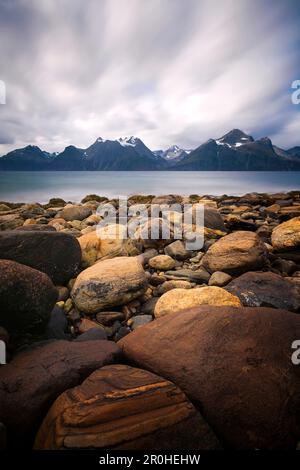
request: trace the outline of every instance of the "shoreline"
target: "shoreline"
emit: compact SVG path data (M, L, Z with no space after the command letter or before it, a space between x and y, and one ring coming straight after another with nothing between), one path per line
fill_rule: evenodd
M134 227L132 238L123 237L124 227L118 220L97 234L97 226L101 219L97 210L108 202L106 198L92 194L86 196L80 204L69 203L54 197L45 205L0 203L0 342L5 345L7 365L0 365L0 432L7 432L8 448L64 449L60 436L72 436L69 448L114 448L122 445L124 449L165 449L176 435L182 449L199 447L208 449L231 448L295 448L300 439L294 429L294 416L300 408L298 368L291 361L299 356L291 348L300 335L300 191L272 194L248 194L241 196L184 196L176 195L149 196L137 195L129 198L129 204L145 204L148 212L152 205L167 206L177 205L176 211L154 219L140 218L134 212L128 222ZM203 232L193 218L182 224L181 209L185 203L204 206ZM157 222L161 229L168 223L168 237L152 238L151 230ZM204 234L203 245L188 250L187 243L199 231ZM282 420L284 432L276 426L278 409L285 410ZM70 424L59 419L64 410L71 413ZM98 430L112 428L103 441ZM291 411L283 405L292 398L295 405ZM156 407L150 420L145 419L154 403ZM182 229L181 239L175 235L179 225ZM157 431L150 425L152 417L156 420ZM109 200L118 212L118 200ZM98 417L93 425L90 416ZM132 426L133 415L138 427ZM201 409L191 403L202 403Z

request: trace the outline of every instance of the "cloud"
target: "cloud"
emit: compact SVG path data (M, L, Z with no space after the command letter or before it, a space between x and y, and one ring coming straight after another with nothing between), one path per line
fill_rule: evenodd
M300 110L291 103L291 84L298 76L300 33L298 25L300 12L296 1L261 0L131 0L35 0L2 0L0 4L0 78L7 83L7 105L1 105L0 153L4 153L16 147L34 143L50 151L61 150L71 143L81 147L89 146L97 137L116 138L122 135L138 135L152 149L165 147L174 143L187 147L194 147L211 137L218 137L234 127L240 127L256 136L270 135L276 144L286 147L298 144Z

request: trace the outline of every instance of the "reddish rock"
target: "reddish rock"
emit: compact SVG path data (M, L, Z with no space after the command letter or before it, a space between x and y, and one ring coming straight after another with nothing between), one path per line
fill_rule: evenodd
M42 420L55 399L64 391L79 384L95 370L107 364L115 362L119 355L119 348L115 343L108 341L70 342L61 340L42 343L18 355L7 365L0 368L0 421L6 425L8 433L8 445L13 448L17 448L29 446Z
M37 435L35 442L35 449L49 450L58 449L91 449L154 450L168 450L217 449L221 446L209 427L181 390L172 383L158 376L146 371L122 365L105 366L91 375L79 386L67 391L60 396L53 405L43 423Z
M43 328L49 320L51 312L55 304L58 293L50 278L45 274L37 270L13 261L7 260L0 260L0 325L4 326L11 334L17 334L39 328Z
M156 320L125 337L119 343L127 360L162 376L176 383L196 405L198 404L204 417L226 447L238 449L278 449L295 448L300 436L300 367L293 365L291 359L292 351L291 346L294 340L300 337L300 316L289 311L266 308L240 308L203 306L185 312L181 312Z
M45 273L51 278L54 283L60 285L65 283L77 273L81 260L81 250L78 242L75 237L64 233L39 231L18 231L6 231L0 234L0 258L12 260L36 269Z

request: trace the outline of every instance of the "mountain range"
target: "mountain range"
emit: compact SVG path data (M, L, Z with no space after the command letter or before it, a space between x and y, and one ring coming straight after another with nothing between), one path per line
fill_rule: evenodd
M187 150L174 145L166 150L151 151L138 137L121 138L116 140L106 140L99 137L92 145L85 149L78 148L72 145L67 147L60 153L51 153L43 151L37 146L30 145L20 149L13 150L0 158L0 171L121 171L150 170L195 171L300 171L300 146L284 150L274 145L270 139L266 137L256 140L251 136L238 129L234 129L218 139L210 139L193 150Z

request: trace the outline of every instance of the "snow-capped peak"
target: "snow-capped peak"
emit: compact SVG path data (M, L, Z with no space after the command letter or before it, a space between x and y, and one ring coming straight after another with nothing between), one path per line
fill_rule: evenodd
M135 147L137 145L138 139L136 137L132 136L129 137L119 138L118 141L121 145L125 147L128 146Z

